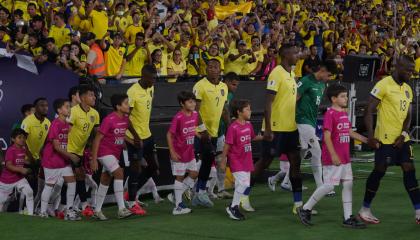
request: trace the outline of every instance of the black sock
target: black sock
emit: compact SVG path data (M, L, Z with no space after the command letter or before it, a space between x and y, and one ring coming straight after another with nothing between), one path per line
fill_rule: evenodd
M135 201L137 196L138 187L139 173L135 170L130 169L129 171L128 186L129 201Z
M403 171L403 177L404 185L409 195L411 201L413 205L416 210L420 209L420 192L418 184L415 173L415 170L411 170L409 171Z
M385 174L385 172L380 172L376 170L373 170L369 176L366 183L366 188L364 197L363 206L367 208L370 208L371 203L373 200L373 199L375 196L380 184L380 181Z
M66 205L67 201L67 197L66 199L67 195L66 196L67 192L67 184L63 184L61 191L61 198L60 202L62 205Z
M85 182L84 180L80 181L81 180L77 180L76 183L76 192L79 196L80 199L82 203L85 202L87 202L87 194Z

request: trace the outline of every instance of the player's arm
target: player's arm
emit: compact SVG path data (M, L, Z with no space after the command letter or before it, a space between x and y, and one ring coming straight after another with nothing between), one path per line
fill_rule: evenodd
M200 134L202 142L203 141L205 141L209 139L209 135L207 130L202 119L200 114L199 114L198 115L198 131ZM201 102L201 100L197 99L196 100L196 110L198 113L200 112Z
M230 113L228 109L228 106L227 101L224 105L224 107L222 112L222 116L223 120L226 125L227 128L230 125L231 121Z
M61 155L63 157L67 159L69 159L73 162L76 162L80 159L77 156L68 152L60 146L60 142L56 139L53 139L52 142L54 150L55 151Z
M226 143L224 145L223 151L221 157L220 169L221 169L224 173L226 169L227 159L227 155L229 151L230 147L230 145Z
M306 83L305 78L303 79L298 81L297 84L297 100L295 101L299 101L302 95L304 94L307 89L309 84Z
M143 144L142 145L142 141L135 129L130 119L129 121L128 130L129 130L131 134L132 133L134 140L133 138L134 144L134 145L141 148ZM131 142L131 140L130 138L128 142Z
M341 163L341 161L337 154L333 145L333 143L331 137L331 132L328 130L324 130L324 140L327 147L327 149L330 154L332 161L334 165L339 166Z
M170 153L171 160L175 161L179 161L180 157L176 152L173 146L173 133L172 135L171 131L168 131L166 136L169 149Z
M349 134L351 138L355 139L362 142L363 143L367 144L368 142L368 138L367 138L364 136L352 130L350 130Z
M92 171L97 171L98 167L98 164L97 159L99 146L101 141L104 136L100 131L98 131L93 141L92 148L92 158L90 164Z
M364 119L365 124L368 134L368 144L371 148L375 149L379 146L379 141L376 139L374 137L373 118L374 119L373 115L376 111L378 104L379 106L380 101L377 97L370 96Z
M6 159L6 169L12 172L18 173L24 175L25 175L29 173L30 169L22 167L20 167L13 165L12 161L7 161Z
M253 141L261 141L265 138L261 135L259 135L255 136L252 140Z
M273 136L272 137L271 124L271 118L272 108L272 104L274 100L276 92L271 91L269 90L266 95L265 107L264 116L265 122L264 139L270 141L272 140Z
M411 122L412 114L412 107L410 103L410 105L407 114L406 119L404 120L401 134L394 142L394 147L401 148L402 148L403 145L405 141L405 137L409 135L408 134Z

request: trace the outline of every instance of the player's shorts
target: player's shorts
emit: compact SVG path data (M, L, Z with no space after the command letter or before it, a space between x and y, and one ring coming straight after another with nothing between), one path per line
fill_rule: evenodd
M310 147L308 146L313 146L315 142L319 141L319 139L316 134L316 129L312 126L308 124L297 124L299 135L299 140L301 149L307 149Z
M63 168L50 169L48 168L42 168L44 169L45 179L45 183L48 184L56 184L60 178L65 177L69 177L74 176L73 169L69 166L67 166Z
M7 200L7 197L12 193L14 189L17 189L18 192L21 192L23 188L27 187L30 188L31 188L28 182L25 178L23 178L18 181L14 183L7 184L7 183L0 182L0 198L5 199L2 201Z
M297 151L299 150L299 135L298 130L296 130L292 132L273 132L274 137L272 141L271 142L267 141L263 141L262 144L262 150L261 150L264 158L274 157L278 157L282 154L286 154L290 152Z
M237 172L233 172L232 175L234 176L235 182L235 188L237 188L237 186L248 187L250 187L251 176L251 172L239 171Z
M329 165L323 166L323 176L324 184L332 185L335 186L339 185L341 180L353 180L353 175L352 170L351 163L346 163L348 164L342 164L338 166L333 165Z
M98 160L102 165L103 166L102 171L103 172L107 172L112 173L118 169L119 167L120 169L119 161L115 156L111 155L107 155L105 156L99 157Z
M130 162L135 161L141 161L144 156L146 155L153 154L153 153L155 150L155 145L153 137L152 136L146 139L142 139L143 144L143 148L139 148L128 142L126 142L127 148L128 158Z
M405 142L402 147L403 148L399 149L395 147L393 147L393 144L381 144L381 145L375 152L375 163L378 164L384 164L387 166L397 165L401 165L403 163L412 163L414 159L414 157L412 147L410 143L409 142Z
M197 172L198 170L197 161L194 159L188 162L181 162L171 161L172 174L175 176L184 176L187 171L193 171Z

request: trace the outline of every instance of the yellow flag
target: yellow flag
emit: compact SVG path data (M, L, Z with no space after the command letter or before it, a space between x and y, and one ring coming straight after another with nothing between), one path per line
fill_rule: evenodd
M217 19L222 20L233 14L240 12L244 15L245 15L251 11L252 6L252 2L247 2L238 5L228 6L215 6L215 12Z

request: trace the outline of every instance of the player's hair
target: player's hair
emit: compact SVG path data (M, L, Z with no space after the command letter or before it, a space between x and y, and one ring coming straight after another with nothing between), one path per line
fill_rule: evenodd
M332 59L327 59L319 65L316 69L316 71L318 71L322 68L324 68L329 72L332 74L336 74L338 72L337 70L337 66L336 62Z
M40 102L42 101L46 101L48 100L44 97L40 97L36 99L35 99L33 103L34 107L35 106Z
M46 45L51 42L51 43L55 44L55 39L51 37L47 38L46 38L44 42L45 44Z
M142 76L146 75L145 74L145 73L148 74L155 75L157 74L157 70L155 66L150 64L147 64L143 66L142 71Z
M72 101L72 97L76 95L79 91L79 86L74 86L70 88L68 94L68 100L71 101Z
M22 104L21 110L20 108L22 115L25 115L25 113L31 110L32 107L33 109L34 105L32 104L24 104L23 106Z
M67 102L69 102L69 100L63 98L59 98L59 99L54 100L53 105L54 110L57 115L58 113L58 109L59 109Z
M191 99L196 100L195 96L192 92L188 91L181 91L177 96L178 103L180 104L180 105L185 103L186 101L191 100Z
M279 55L283 57L284 56L286 55L287 51L295 47L295 45L294 44L286 43L287 44L283 44L280 48L279 51Z
M79 96L81 96L87 94L89 92L95 92L94 88L92 86L85 84L81 85L79 87Z
M228 72L223 78L225 82L239 81L239 76L234 72Z
M317 46L313 44L313 46L312 44L309 48L311 51L313 47L317 47Z
M243 109L250 105L250 101L246 99L239 99L237 100L233 100L230 105L231 107L231 114L236 118L238 118L238 111L241 112L243 111Z
M217 62L219 65L220 67L221 63L217 58L212 58L210 59L209 59L207 64L208 66L210 62Z
M15 128L15 130L14 128L11 134L11 139L13 139L20 135L24 135L26 138L28 135L23 129L19 128Z
M111 104L113 108L116 112L117 109L117 106L121 106L124 101L128 98L127 94L113 94L111 97Z
M339 97L337 96L341 93L344 93L348 91L347 88L342 85L338 84L333 84L327 88L326 93L327 96L331 103L333 97Z

